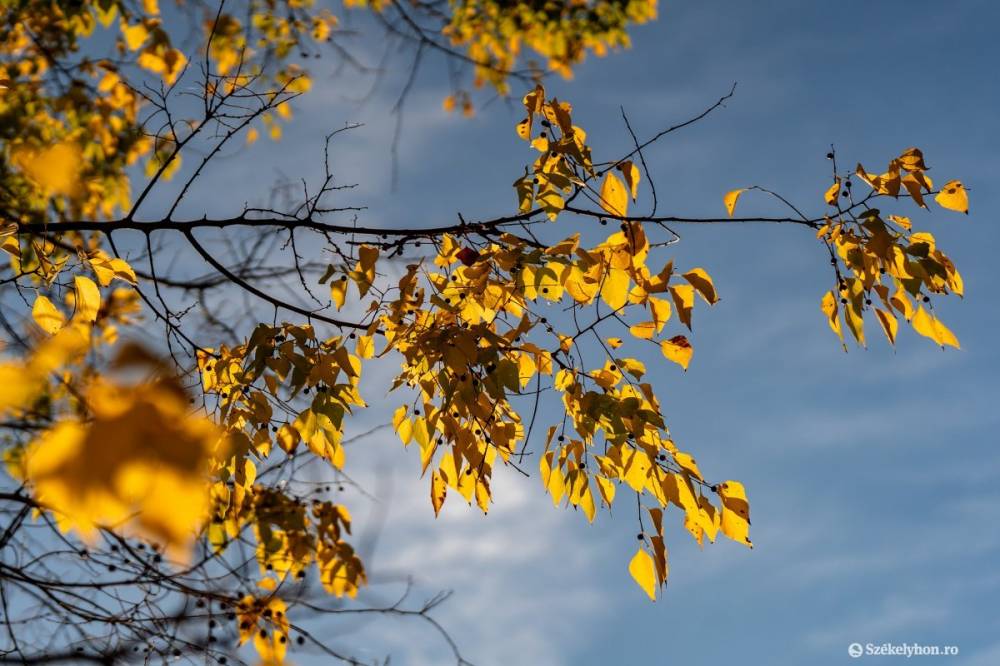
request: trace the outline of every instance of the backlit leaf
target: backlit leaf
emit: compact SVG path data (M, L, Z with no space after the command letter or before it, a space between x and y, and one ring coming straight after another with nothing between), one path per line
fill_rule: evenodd
M606 175L600 193L600 201L601 205L606 211L612 215L624 217L627 216L628 208L628 195L624 185L613 172L609 171Z
M655 565L649 554L644 549L639 548L631 560L628 569L630 574L643 591L648 595L651 600L656 601L656 587L657 579Z
M723 201L729 217L733 217L738 200L745 189L737 189L727 192L724 196Z
M944 208L967 214L969 205L967 192L962 183L957 180L952 180L942 186L940 191L935 197L935 201Z

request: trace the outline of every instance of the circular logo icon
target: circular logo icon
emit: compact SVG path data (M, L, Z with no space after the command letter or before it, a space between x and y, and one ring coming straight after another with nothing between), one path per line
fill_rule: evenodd
M861 657L863 653L863 649L861 644L857 643L853 643L848 646L848 652L849 656L853 658L857 658Z

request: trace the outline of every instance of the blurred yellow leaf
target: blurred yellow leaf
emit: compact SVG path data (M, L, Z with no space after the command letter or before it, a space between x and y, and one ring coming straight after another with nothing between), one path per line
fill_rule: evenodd
M89 421L63 420L32 443L26 453L26 470L38 501L52 511L61 529L76 529L87 539L101 526L121 528L166 546L174 556L183 559L207 513L209 485L206 478L210 453L220 436L212 422L189 413L187 400L177 385L161 383L122 387L99 381L90 388L85 397L94 418Z
M20 146L12 149L12 162L28 177L37 184L48 195L62 195L70 197L76 197L82 194L81 172L83 165L81 148L76 142L64 141L41 149L36 149Z

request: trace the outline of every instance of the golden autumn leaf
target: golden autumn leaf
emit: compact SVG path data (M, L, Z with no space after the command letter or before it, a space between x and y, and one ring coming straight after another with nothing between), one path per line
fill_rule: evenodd
M969 206L967 192L963 184L958 180L953 180L946 183L942 186L940 191L935 197L935 201L944 208L967 214Z
M336 304L338 311L342 308L346 301L346 294L348 282L347 276L341 276L341 277L330 282L330 288L331 300Z
M730 480L718 485L718 492L722 501L721 529L724 534L731 539L752 548L752 544L748 536L750 524L749 507L744 486L739 482Z
M833 291L828 291L823 297L821 304L821 310L827 318L828 323L831 329L838 336L843 343L844 339L840 321L837 303L837 299Z
M707 303L714 305L719 299L713 281L707 272L701 268L694 268L682 275L683 278L688 281Z
M957 349L960 347L957 337L942 323L934 316L926 311L923 306L919 306L912 318L911 324L916 332L923 336L931 339L941 346L951 346Z
M746 191L745 188L728 191L723 197L723 201L729 217L733 217L738 200L743 192Z
M638 168L633 162L627 160L618 164L617 168L622 174L626 184L628 187L633 201L637 199L638 188L640 181L640 172Z
M685 326L691 329L691 314L694 303L694 289L691 285L673 285L669 288L678 317Z
M894 315L889 311L884 310L880 308L875 308L876 316L889 342L894 345L898 329L898 321Z
M81 148L75 141L63 141L43 148L34 148L19 146L12 149L11 160L23 173L49 195L61 195L71 197L77 197L82 195L83 186L81 180L81 173L83 166L83 156Z
M53 335L61 329L66 321L65 315L55 307L49 299L43 295L38 295L35 301L32 310L32 316L37 325L48 334Z
M902 169L910 172L919 171L923 171L927 169L926 165L924 164L922 151L914 147L905 150L897 159Z
M96 284L88 278L80 276L75 276L74 280L75 292L75 300L76 312L73 318L88 322L95 322L101 306L101 298L99 290Z
M838 199L841 187L840 179L838 177L831 187L824 193L824 201L831 206L838 206Z
M124 387L100 381L87 392L86 399L94 418L90 421L64 420L38 437L26 451L26 471L38 501L53 513L62 530L77 529L84 538L91 538L99 526L119 528L166 546L176 558L185 559L188 549L207 513L209 486L206 482L210 454L221 436L214 423L189 413L187 401L177 386L164 382Z
M129 26L123 19L121 26L121 31L127 48L131 51L135 51L139 49L148 38L149 33L145 26L141 23Z
M627 216L628 210L628 195L624 185L613 172L609 171L606 175L601 188L600 197L600 204L609 214L622 217Z
M679 335L667 340L661 341L661 350L664 356L669 360L679 365L686 371L693 355L693 348L685 336Z
M656 601L656 587L657 580L656 569L652 558L644 549L639 548L631 560L628 567L629 573L635 581L649 597L652 601Z

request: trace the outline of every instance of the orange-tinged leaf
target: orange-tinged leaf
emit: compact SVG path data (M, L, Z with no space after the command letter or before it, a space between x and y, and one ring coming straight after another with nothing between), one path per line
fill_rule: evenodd
M967 214L969 206L967 192L962 183L957 180L953 180L946 183L935 197L935 201L944 208Z
M654 561L650 555L643 549L639 548L631 560L628 567L629 572L635 581L652 600L656 601L656 585L657 579Z
M612 215L624 217L627 216L628 208L628 195L624 185L613 172L609 171L606 175L600 193L601 205L606 211Z
M661 350L664 356L669 360L680 365L686 371L693 354L693 349L685 336L679 335L661 342Z
M741 189L738 189L727 192L724 196L723 201L729 217L733 217L736 205L741 195L745 190L745 188Z

